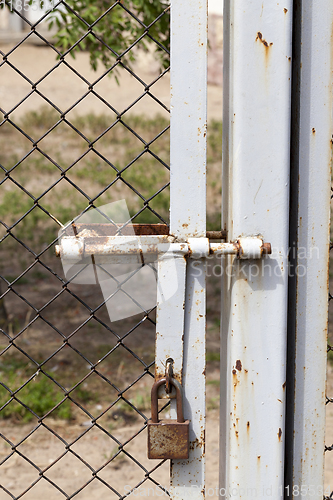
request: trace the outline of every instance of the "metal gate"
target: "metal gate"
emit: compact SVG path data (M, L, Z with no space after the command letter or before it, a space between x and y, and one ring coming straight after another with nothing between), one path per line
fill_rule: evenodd
M70 275L55 254L64 257L61 246L71 230L77 243L88 236L122 239L130 223L140 242L155 234L163 241L172 233L180 254L179 263L185 263L182 242L190 237L206 237L205 155L206 149L206 78L207 10L203 3L191 5L193 16L189 22L188 5L177 2L173 8L171 92L172 126L170 138L171 186L171 209L169 225L169 109L158 85L168 74L169 46L165 30L168 25L170 6L157 2L153 19L128 2L100 3L104 10L99 14L63 1L51 5L59 13L52 19L55 26L72 15L66 43L59 50L45 30L45 22L52 13L40 11L31 18L29 11L36 3L12 1L0 4L8 15L17 18L24 28L19 39L1 47L1 80L14 74L14 84L24 81L25 89L13 91L1 104L2 161L1 244L2 249L1 292L3 320L1 327L1 377L0 410L3 423L1 433L1 498L81 498L106 495L117 498L146 494L184 495L199 498L204 496L205 370L205 279L203 262L186 270L187 292L185 297L185 266L179 274L180 284L172 300L175 310L158 312L159 337L164 338L163 351L172 350L174 376L181 381L184 389L184 413L190 420L190 461L172 462L169 485L169 463L165 460L149 461L146 456L145 432L150 411L149 392L154 378L154 347L156 307L142 305L131 284L141 267L123 277L111 274L108 267L96 259L91 261L96 281L86 274L84 265ZM143 78L140 66L132 67L132 56L140 47L144 50L158 48L161 58L159 75L148 81ZM121 293L138 308L132 318L108 317L110 302ZM105 69L92 60L97 74L79 66L80 50L91 46L102 53ZM24 48L33 38L41 47L41 59L38 71L24 65ZM127 97L126 105L117 103L116 86L104 83L116 77L123 86L131 79L136 85L136 95ZM44 86L46 79L55 79L59 71L63 82L76 88L76 98L70 102L64 91L62 95ZM106 208L124 197L131 215L117 226ZM141 123L130 113L134 106L146 106L148 101L162 117ZM110 47L108 27L117 23L122 31L125 48L120 49L116 37ZM168 282L172 269L169 259L160 259L159 286L165 274ZM84 443L96 439L96 454L87 456ZM117 292L105 297L103 285L106 281L115 285ZM157 355L155 374L165 369L165 359ZM171 341L184 338L184 344L178 353ZM82 105L88 110L83 121L75 112ZM187 86L182 83L184 67L189 78ZM126 30L135 25L135 40ZM98 284L100 271L108 278ZM93 228L81 225L88 220L94 223ZM52 451L46 452L48 440Z
M226 373L227 380L221 395L221 485L226 488L226 496L273 498L314 498L331 497L332 484L324 489L325 374L326 368L329 229L329 201L331 177L332 139L332 3L290 1L286 2L225 2L224 71L223 221L231 239L241 235L261 234L272 246L272 255L258 264L226 261L225 270L229 275L223 282L222 319L221 374Z
M32 22L27 14L33 2L1 2L26 28L18 42L0 48L2 75L12 73L27 89L18 88L0 104L1 161L0 200L2 264L0 272L2 312L0 364L1 459L0 498L81 498L105 495L117 498L166 495L181 499L205 499L205 369L206 261L215 252L222 260L220 484L208 487L207 496L245 498L324 497L323 480L329 201L332 125L332 40L333 8L330 2L288 0L283 4L266 0L224 2L224 35L222 209L222 227L207 233L206 227L206 163L207 133L207 2L175 0L170 5L157 2L154 19L124 0L104 4L101 16L62 0L51 6L58 10L55 26L67 15L76 21L75 28L59 32L64 44L60 50L51 42L43 27L49 11ZM153 462L146 458L146 429L150 414L150 389L153 382L167 376L171 358L174 378L183 386L183 413L190 422L189 459ZM131 64L140 46L146 51L155 46L162 55L159 74L148 82L139 67ZM24 66L24 44L33 37L50 52L41 52L42 69L37 76ZM138 92L119 107L115 86L102 85L115 73L136 83ZM44 89L45 80L58 72L78 93L72 102ZM79 67L80 50L92 46L104 54L102 70L92 55L96 76ZM150 102L165 116L143 123L130 114L134 107ZM156 306L146 298L144 267L157 282ZM118 21L126 47L108 45L109 26ZM161 393L160 415L167 411L175 417L176 405L168 394ZM170 72L170 114L159 84ZM74 113L81 106L105 110L102 117L92 112L83 119ZM96 453L88 457L83 450L86 440L96 440ZM121 198L127 200L126 210L112 211ZM127 300L133 317L118 312ZM136 25L135 38L126 38L131 22ZM165 30L170 13L170 51ZM156 349L145 350L143 339ZM121 273L114 266L129 265ZM48 438L52 452L46 452Z

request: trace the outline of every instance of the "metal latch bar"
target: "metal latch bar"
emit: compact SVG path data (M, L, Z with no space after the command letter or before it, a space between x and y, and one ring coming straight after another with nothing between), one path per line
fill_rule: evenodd
M265 243L261 237L243 237L231 243L210 243L208 238L191 238L186 242L178 242L171 236L164 235L142 236L79 236L63 236L59 245L55 247L56 255L68 261L77 261L92 256L105 256L107 262L117 263L130 262L146 262L157 259L159 255L169 252L182 254L186 257L199 258L204 258L211 254L222 255L234 255L241 259L258 259L271 252L271 244Z

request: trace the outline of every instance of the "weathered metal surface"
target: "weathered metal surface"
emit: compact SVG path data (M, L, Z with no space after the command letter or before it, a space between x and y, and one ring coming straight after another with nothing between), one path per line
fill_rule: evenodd
M195 259L205 258L209 256L210 252L210 243L208 238L188 238L188 244L189 252L188 256Z
M206 237L206 152L207 110L207 0L171 0L171 61L170 90L170 206L170 232L177 237Z
M250 236L246 238L241 238L237 241L239 248L238 257L241 259L257 259L261 258L265 254L271 254L271 248L270 244L266 244L259 238L255 237L251 238Z
M206 231L206 237L210 239L226 239L227 233L226 231Z
M170 142L170 232L180 240L186 240L190 237L206 237L206 138L207 114L207 0L171 0L171 81L170 104L171 117ZM205 263L203 258L195 269L187 265L185 308L183 387L184 391L184 412L190 420L190 450L189 461L171 461L170 499L201 500L205 498L205 445L204 441L205 427ZM172 399L171 404L171 416L175 414L174 403Z
M183 401L182 386L174 379L169 380L175 388L177 393L176 399L177 415L177 420L166 419L158 421L158 391L159 387L166 384L167 378L163 378L153 384L151 391L151 419L148 423L148 458L153 459L188 459L189 455L189 420L185 421L183 413Z
M132 235L134 234L138 236L147 235L169 235L169 227L165 224L130 224L126 225L122 224L93 224L86 224L77 223L75 226L78 234L84 230L94 231L96 234L96 236L100 236L127 235Z
M241 259L258 259L267 254L271 254L271 244L263 242L261 238L255 237L241 238L235 242L231 243L210 243L208 238L189 238L186 242L178 243L170 236L163 235L145 236L97 236L81 232L78 236L65 236L61 238L60 245L56 245L55 251L57 256L67 260L67 261L83 259L92 255L106 257L106 262L116 262L123 263L125 260L133 262L143 263L157 260L158 256L167 252L172 253L180 253L185 256L195 259L205 258L212 254L216 254L220 255L229 254L235 255Z
M224 1L223 166L222 196L223 200L222 228L228 229L228 237L231 241L258 234L271 243L271 254L260 260L243 260L230 256L222 257L223 265L221 333L221 403L220 488L224 488L222 497L243 499L271 497L275 499L283 497L285 428L284 424L288 264L289 179L291 86L292 24L292 1L278 2L241 0L236 2Z
M158 423L148 422L148 459L158 459L187 460L189 456L189 419L181 423L170 419L161 419Z
M184 310L186 278L186 261L183 253L170 251L160 256L158 260L157 289L156 330L155 353L155 380L163 379L165 376L166 360L170 358L173 360L173 377L182 384L183 360L184 324Z
M287 468L286 483L291 491L301 485L317 485L312 491L307 491L303 498L319 500L323 497L320 489L324 482L325 388L326 371L329 232L329 217L333 128L332 124L333 20L333 4L331 0L309 0L305 2L295 1L294 26L295 31L294 42L292 146L292 194L290 242L292 247L291 260L289 329L287 394L288 398L287 420L288 432L286 444Z
M188 461L171 461L171 487L170 491L172 498L191 499L204 499L205 493L205 360L206 296L205 292L206 282L206 260L202 259L196 262L195 269L191 265L187 265L186 276L185 317L184 342L184 362L183 377L184 399L183 403L184 413L190 421L190 452ZM172 407L171 417L176 419L176 410Z
M132 235L134 234L138 236L147 235L169 235L169 226L165 224L135 224L135 223L126 225L122 224L110 224L112 223L105 224L93 223L89 224L79 223L74 223L67 229L65 229L64 234L71 235L74 231L78 236L83 231L91 231L93 236L101 236L128 235ZM226 231L219 231L206 231L206 237L210 239L226 239Z

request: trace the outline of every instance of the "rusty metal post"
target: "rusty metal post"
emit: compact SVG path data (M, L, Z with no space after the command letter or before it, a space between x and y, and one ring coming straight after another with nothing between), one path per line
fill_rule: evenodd
M207 0L171 0L171 115L170 148L170 232L180 240L206 236L206 143L207 71ZM204 455L205 413L205 258L197 267L187 266L185 306L183 385L184 389L184 416L190 420L190 457L188 461L171 461L171 483L170 494L172 499L180 498L184 500L201 500L205 498L204 485L205 460Z
M294 5L292 131L291 195L290 254L291 265L289 297L287 397L286 480L285 491L290 493L289 498L296 498L298 489L303 498L319 500L323 497L322 489L324 482L325 388L326 366L328 289L329 223L332 147L332 127L333 15L333 5L331 0L295 0Z
M292 0L280 2L242 0L235 2L224 1L223 176L223 229L228 229L227 240L260 234L272 244L272 254L259 261L254 259L243 262L231 256L225 257L222 287L221 382L220 496L224 498L282 498L284 485L285 401L287 320L289 188L292 30Z

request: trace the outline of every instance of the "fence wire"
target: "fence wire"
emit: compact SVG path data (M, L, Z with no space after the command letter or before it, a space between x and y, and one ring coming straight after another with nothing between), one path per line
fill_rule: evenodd
M56 4L80 21L81 27L77 40L61 50L46 36L43 25L49 14L32 23L24 10L5 2L24 25L21 40L14 44L1 46L0 81L9 74L24 82L26 91L18 96L14 105L7 106L3 98L0 109L0 223L1 264L0 271L0 498L88 498L107 494L122 499L147 485L167 492L161 482L163 461L147 461L145 435L149 405L149 392L153 380L155 308L129 319L112 323L108 317L106 304L98 285L80 286L65 278L54 251L59 227L92 209L98 209L103 215L103 205L121 198L127 198L132 222L161 222L168 225L168 130L168 107L155 89L169 70L164 63L169 54L163 36L156 38L156 25L169 16L169 9L160 4L160 12L150 25L145 25L139 13L129 8L130 2L118 0L92 20L63 1ZM98 65L94 82L77 69L76 60L71 58L73 51L87 46L87 36L106 54L106 69ZM105 41L105 28L119 14L138 27L139 37L120 52ZM145 42L158 47L164 66L151 81L144 80L139 66L131 65L131 53ZM21 52L31 37L37 38L53 61L42 75L26 74L19 63L26 52ZM68 108L43 85L60 69L66 70L83 90ZM116 72L121 89L123 75L133 80L138 89L136 97L119 110L116 93L100 93L100 84ZM162 114L153 121L130 114L143 99L151 99ZM82 112L88 99L93 99L105 108L104 114ZM39 103L32 109L28 107L32 99ZM126 472L120 477L120 468Z

